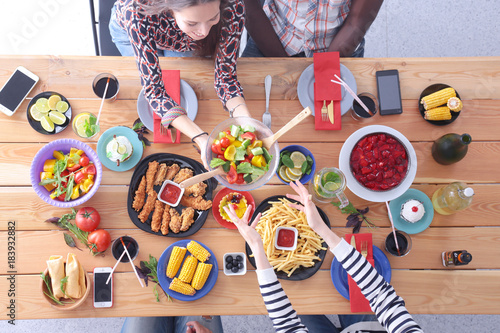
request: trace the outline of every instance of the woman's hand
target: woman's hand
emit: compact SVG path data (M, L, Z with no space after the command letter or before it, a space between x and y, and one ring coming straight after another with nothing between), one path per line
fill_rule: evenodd
M230 218L232 222L236 225L237 229L253 251L258 248L263 248L263 244L262 239L259 233L255 229L261 216L260 212L249 226L248 222L249 216L252 209L252 205L248 206L242 218L238 218L234 209L232 205L228 205L223 207Z
M186 323L187 326L186 333L212 333L212 331L208 329L196 321L190 321Z
M206 149L208 142L209 136L207 135L203 135L198 138L195 139L196 144L198 145L201 157L202 164L203 164L206 170L209 170L209 164L207 160L207 149Z

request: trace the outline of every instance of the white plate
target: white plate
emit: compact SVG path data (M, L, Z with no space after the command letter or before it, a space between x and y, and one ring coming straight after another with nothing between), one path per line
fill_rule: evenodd
M339 167L346 177L346 182L347 186L354 194L363 199L374 202L383 202L392 200L404 194L411 186L416 175L417 167L417 159L415 151L409 140L403 134L396 130L387 126L379 125L371 125L359 129L349 136L342 146L339 157ZM365 136L374 133L387 133L397 138L406 149L408 158L408 168L406 176L402 182L397 186L387 191L375 191L367 189L359 183L353 175L350 166L350 156L353 149L359 140Z
M314 116L314 84L315 80L314 75L314 64L311 64L303 71L298 81L297 90L299 100L303 108L310 107L313 111ZM357 94L357 86L356 81L351 71L344 65L340 63L340 69L341 77L350 87ZM351 109L354 98L350 94L346 93L345 88L341 86L341 94L342 98L341 103L341 115L345 114Z
M180 82L180 91L181 105L187 112L190 119L194 121L196 117L198 109L198 104L196 95L194 91L190 85L185 81L181 79ZM144 89L142 89L138 96L137 103L137 109L139 117L144 125L151 131L153 131L154 125L153 111L145 97L144 93Z

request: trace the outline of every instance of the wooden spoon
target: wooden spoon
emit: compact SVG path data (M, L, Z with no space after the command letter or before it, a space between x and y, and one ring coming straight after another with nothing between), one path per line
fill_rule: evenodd
M298 114L291 120L286 124L279 130L274 134L266 138L262 139L263 145L265 147L269 149L275 141L276 141L283 135L302 121L307 117L311 115L312 113L311 109L307 106L305 109Z
M198 183L213 177L217 175L220 175L225 173L222 167L218 167L218 168L211 171L200 174L197 175L187 179L179 183L179 188L183 189Z

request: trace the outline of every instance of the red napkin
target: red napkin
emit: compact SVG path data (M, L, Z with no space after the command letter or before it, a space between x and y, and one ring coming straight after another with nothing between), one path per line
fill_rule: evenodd
M350 275L348 275L349 294L350 298L351 311L352 313L363 312L372 312L368 301L362 293L360 289ZM361 245L363 241L368 241L367 255L367 259L373 267L374 265L373 253L372 240L372 233L366 233L364 234L355 234L356 248L360 253L361 249ZM345 239L350 245L352 234L345 234Z
M174 99L174 101L180 105L180 70L162 70L162 77L164 84L165 89L168 94ZM179 130L176 131L176 137L174 141L171 135L171 130L167 129L163 135L161 132L161 118L153 111L154 125L154 133L153 143L180 143L180 138L181 134Z
M341 86L330 81L334 78L336 73L340 78L340 69L339 52L324 52L322 53L314 53L313 57L314 63L314 75L315 79L314 88L315 128L317 130L341 130L341 109L340 102L342 98L341 95ZM333 99L334 103L334 124L331 124L330 120L322 121L321 110L323 106L323 101L326 101L327 108Z

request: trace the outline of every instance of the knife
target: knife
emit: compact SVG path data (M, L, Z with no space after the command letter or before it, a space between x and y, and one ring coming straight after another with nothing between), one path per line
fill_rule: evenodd
M355 237L356 236L352 235L351 240L351 246L355 247L353 248L356 249L356 242Z
M332 100L331 102L328 106L328 116L331 123L332 124L334 124L334 103Z

